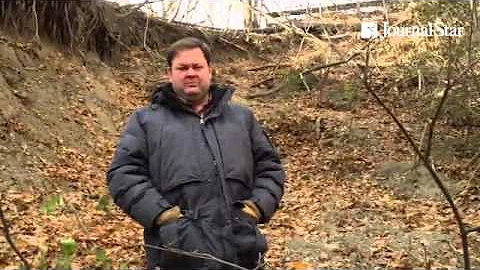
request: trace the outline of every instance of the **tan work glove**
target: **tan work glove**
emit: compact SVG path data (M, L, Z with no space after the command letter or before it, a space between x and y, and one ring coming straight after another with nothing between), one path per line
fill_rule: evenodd
M168 209L161 213L157 218L155 222L156 226L160 226L169 222L172 221L178 220L179 218L183 217L183 215L179 206L175 206L173 207Z
M243 206L242 211L246 214L252 218L258 223L260 220L262 216L260 209L258 207L253 201L249 200L244 200L243 202Z

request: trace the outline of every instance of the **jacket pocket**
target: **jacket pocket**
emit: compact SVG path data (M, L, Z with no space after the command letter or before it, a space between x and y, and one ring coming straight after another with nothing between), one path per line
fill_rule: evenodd
M159 229L159 236L161 244L165 247L187 252L192 252L209 254L218 258L226 260L230 260L225 251L223 240L220 230L213 228L206 220L191 220L187 218L181 218L179 220L162 225ZM170 251L163 251L161 260L164 267L172 264L186 269L190 269L202 266L207 267L207 269L219 269L222 265L213 261L196 258L190 256L186 256Z
M170 250L164 250L170 248L175 249L179 248L178 244L178 240L179 223L183 220L179 219L179 220L172 221L162 225L158 228L156 237L157 242L162 249L162 250L155 250L153 256L159 259L155 263L159 263L159 266L166 268L172 267L176 261L178 261L182 256Z
M179 226L178 223L182 220L178 220L172 221L162 225L159 228L159 238L162 245L168 247L177 247L178 237L178 230Z
M256 220L249 216L241 210L242 209L234 204L233 211L234 219L232 225L232 239L233 243L238 251L239 255L245 254L258 253L262 253L266 252L268 248L267 243L265 236L261 233L256 224Z

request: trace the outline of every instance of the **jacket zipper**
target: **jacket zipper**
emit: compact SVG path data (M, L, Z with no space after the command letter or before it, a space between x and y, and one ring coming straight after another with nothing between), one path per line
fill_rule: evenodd
M216 174L220 181L220 187L223 194L223 199L224 199L227 212L227 223L228 225L231 221L231 216L232 214L227 192L226 187L224 181L224 177L219 170L219 165L220 165L215 156L212 148L208 140L204 130L205 126L205 123L204 118L202 113L200 116L201 132L206 144L209 151L212 157L213 161L213 165L215 166Z

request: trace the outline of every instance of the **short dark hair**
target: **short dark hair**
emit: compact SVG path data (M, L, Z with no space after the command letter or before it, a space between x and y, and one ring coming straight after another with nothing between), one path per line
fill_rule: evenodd
M211 50L209 46L204 42L201 40L197 38L191 37L187 37L179 40L173 43L167 50L167 62L169 67L171 68L173 59L174 59L178 52L191 49L199 48L201 49L208 64L209 66L211 62Z

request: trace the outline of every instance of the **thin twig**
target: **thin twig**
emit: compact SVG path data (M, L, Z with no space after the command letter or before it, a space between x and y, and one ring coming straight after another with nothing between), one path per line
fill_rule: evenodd
M327 34L316 36L320 39L323 40L327 40L331 42L333 40L335 40L347 38L351 37L351 33L346 33L342 34L334 35L332 36Z
M304 43L306 38L304 37L302 37L297 53L295 57L295 58L299 58L298 57L300 54L303 48ZM309 29L310 31L311 23L311 19L309 19L308 22L306 29L305 27L305 32L308 33Z
M302 37L297 53L295 57L295 58L299 58L298 57L300 54L303 48L304 40L305 42L305 37Z
M480 232L480 226L476 227L475 227L467 229L467 233L478 232Z
M419 145L419 150L422 151L424 147L424 141L430 124L427 122L425 125L423 130L421 134L421 139ZM416 155L415 167L420 164L420 157Z
M418 93L421 93L422 91L422 73L420 69L417 69L418 79Z
M195 252L196 251L188 252L180 249L169 247L163 246L158 246L146 244L143 245L146 247L164 251L182 255L190 257L203 259L212 260L222 264L225 265L241 270L251 270L244 267L238 265L218 258L212 255L207 253Z
M150 13L147 9L146 16L146 23L144 31L143 42L144 49L148 50L147 47L148 47L147 44L147 36L149 23Z
M11 237L9 230L9 226L4 214L2 207L0 207L0 217L3 227L3 229L4 235L6 239L10 246L14 251L20 258L24 265L25 269L29 270L30 268L31 270L31 266L30 264L20 252L15 245Z
M38 18L37 12L36 9L36 0L33 0L32 6L32 10L34 18L34 22L35 32L34 40L38 42L39 41L40 41L39 33Z
M470 178L468 182L471 183L475 177L477 173L478 170L479 172L480 168L480 162L475 169L474 169Z
M477 160L478 159L480 158L480 151L478 152L476 152L478 153L474 155L474 156L468 163L465 167L464 171L468 171L468 170Z
M224 42L233 46L237 48L242 51L246 52L247 53L251 53L248 50L239 45L229 41L226 39L220 36L217 37L217 38Z
M266 69L271 68L281 68L290 67L293 65L289 64L267 64L269 65L265 65L248 69L247 71L257 71Z
M309 92L311 91L310 88L307 83L303 74L303 72L302 74L300 71L299 76L303 83L307 91Z

